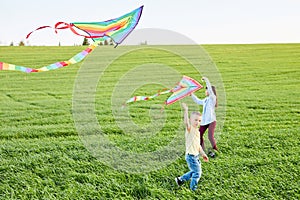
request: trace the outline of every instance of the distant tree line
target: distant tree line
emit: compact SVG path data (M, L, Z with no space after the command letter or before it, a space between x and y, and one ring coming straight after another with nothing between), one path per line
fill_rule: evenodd
M19 46L25 46L25 43L22 41L20 41L18 45ZM14 43L12 41L9 46L14 46Z
M108 39L107 39L103 41L102 40L99 44L100 46L105 45L115 45L114 41L110 38ZM90 44L87 38L84 38L82 45L84 46L89 45L90 45Z

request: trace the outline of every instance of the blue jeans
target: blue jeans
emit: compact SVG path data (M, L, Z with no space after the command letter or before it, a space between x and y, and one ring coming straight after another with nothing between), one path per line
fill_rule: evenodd
M179 178L183 181L187 181L191 179L190 184L190 189L194 191L195 190L196 190L198 182L200 179L202 172L201 167L201 163L199 159L199 155L196 156L192 155L186 154L186 161L190 170L190 171L186 173L182 176Z

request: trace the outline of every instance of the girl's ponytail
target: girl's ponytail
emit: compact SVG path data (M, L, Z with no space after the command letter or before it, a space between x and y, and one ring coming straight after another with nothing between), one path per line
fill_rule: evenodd
M212 88L212 90L216 97L216 102L215 107L218 107L217 95L215 86L211 86Z

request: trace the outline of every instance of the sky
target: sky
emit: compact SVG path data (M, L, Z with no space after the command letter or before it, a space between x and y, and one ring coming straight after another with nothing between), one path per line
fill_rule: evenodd
M147 29L159 29L172 31L185 36L198 44L236 44L269 43L300 43L300 0L91 0L87 1L73 0L53 0L49 1L25 0L2 0L0 3L0 20L1 24L0 35L0 45L9 45L12 41L15 46L21 41L25 41L25 45L52 45L56 46L60 43L62 45L76 45L82 43L83 38L74 35L68 30L61 30L56 35L52 29L45 29L35 32L27 41L25 38L28 33L41 26L47 25L52 26L57 22L61 21L66 22L88 22L103 21L119 17L143 5L144 5L143 13L135 31Z

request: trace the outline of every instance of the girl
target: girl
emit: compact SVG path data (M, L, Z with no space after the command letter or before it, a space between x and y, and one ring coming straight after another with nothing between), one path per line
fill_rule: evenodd
M210 85L209 79L205 77L201 78L206 82L206 89L205 93L206 97L205 99L200 99L195 95L193 94L191 95L194 102L200 105L203 105L202 120L201 122L199 132L200 130L200 143L202 147L203 150L205 150L203 135L208 128L208 137L213 149L217 151L219 151L218 150L214 136L214 133L216 125L216 118L215 109L217 106L217 96L215 87ZM210 157L215 157L215 156L214 152L209 152Z

